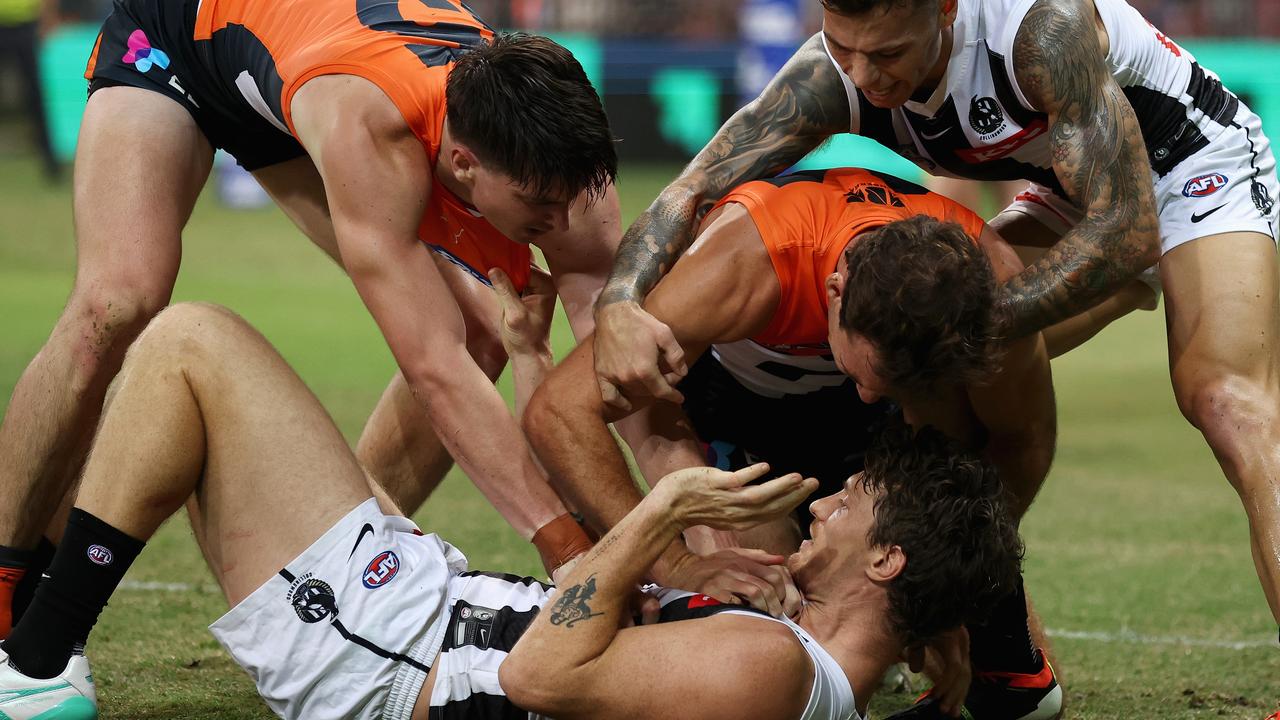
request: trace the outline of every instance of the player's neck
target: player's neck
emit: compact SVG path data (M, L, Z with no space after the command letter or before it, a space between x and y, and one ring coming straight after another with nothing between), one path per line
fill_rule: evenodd
M859 713L865 715L869 698L878 688L888 668L899 660L902 649L901 644L888 628L884 598L868 598L860 599L856 598L827 603L820 598L808 598L796 622L809 633L840 665L851 685Z
M470 187L459 178L452 162L453 151L456 145L446 124L442 132L441 140L433 172L434 180L463 202L469 206L473 206Z
M913 94L912 99L917 102L927 102L943 79L946 74L953 48L954 38L953 25L943 28L938 57L922 83Z

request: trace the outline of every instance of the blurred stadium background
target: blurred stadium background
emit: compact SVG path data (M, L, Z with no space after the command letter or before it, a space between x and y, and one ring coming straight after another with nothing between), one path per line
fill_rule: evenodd
M1140 312L1055 364L1061 430L1056 467L1026 522L1028 587L1052 636L1074 718L1261 718L1280 707L1280 649L1248 556L1246 526L1239 504L1198 435L1179 416L1169 390L1161 314ZM495 27L550 33L576 53L604 98L619 144L624 222L635 217L731 112L742 104L821 22L818 0L468 0ZM51 153L69 169L84 98L83 65L108 4L102 0L0 0L0 413L22 369L45 340L70 287L74 266L69 173L47 175L32 140L32 111L48 122ZM261 197L251 179L222 161L184 237L185 262L174 299L220 301L246 316L279 346L354 440L394 368L384 343L345 278ZM107 718L238 718L270 716L245 678L202 628L225 608L182 522L174 522L153 541L97 629L90 647ZM1280 139L1280 0L1129 0L1157 26L1191 51L1262 115L1272 139ZM457 471L416 518L466 550L474 566L536 573L536 555L512 534ZM812 166L865 165L921 180L917 170L878 146L843 136L805 162ZM20 45L7 30L20 26L38 35L41 100L32 104L25 89L30 72L14 56ZM878 718L912 698L900 692L879 697L872 708ZM987 216L997 208L995 196L978 194L976 202ZM562 321L557 327L557 353L572 345ZM119 181L148 184L144 176Z

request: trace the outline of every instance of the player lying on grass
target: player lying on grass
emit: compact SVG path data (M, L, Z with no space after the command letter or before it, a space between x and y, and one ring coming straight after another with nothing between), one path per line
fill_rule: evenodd
M1038 333L1008 344L995 342L997 283L1021 268L1009 247L968 209L911 183L858 168L799 173L737 187L709 214L694 245L649 295L644 310L671 328L693 369L679 386L684 404L654 401L643 414L650 438L632 448L641 462L665 458L665 471L708 463L733 470L763 460L779 471L816 477L827 494L860 469L873 424L888 413L891 397L910 424L936 426L993 461L1012 493L1015 517L1025 512L1046 477L1055 447L1055 409L1048 360ZM526 433L566 499L601 530L613 527L641 499L605 422L619 417L603 400L593 375L593 344L584 341L538 390L525 417ZM972 628L975 664L989 687L1016 688L1000 703L1018 703L1046 718L1056 714L1062 691L1029 635L1026 602L1019 591L1009 597L991 623ZM771 597L775 583L759 566L729 554L698 556L677 542L654 568L655 582L700 591L723 599ZM801 528L794 523L728 542L787 554L798 546ZM948 710L956 710L970 678L964 674L940 680L939 690L950 689ZM968 707L980 717L984 699L974 696ZM705 532L689 539L706 551Z
M495 34L457 0L404 3L322 0L279 3L238 0L119 0L105 23L87 70L90 93L80 133L75 172L76 278L70 297L46 344L19 379L0 430L0 638L8 631L12 588L25 574L31 587L43 564L30 553L80 471L106 390L132 340L169 300L181 259L181 236L218 148L227 150L256 178L300 229L344 267L387 341L401 371L367 429L360 458L404 505L416 507L454 458L521 536L538 542L549 569L587 543L548 486L491 380L498 378L506 359L491 327L495 301L481 283L490 267L502 267L520 288L528 275L531 243L541 247L578 335L591 331L591 306L606 277L619 236L614 141L598 97L572 54L546 37Z
M905 652L987 612L1017 581L1021 547L994 469L954 447L939 433L898 428L869 451L866 471L811 505L813 539L785 561L806 601L793 622L677 590L658 591L665 622L629 628L631 599L663 547L693 524L736 531L789 512L815 489L816 481L792 474L749 487L769 470L761 464L733 473L701 467L673 473L572 568L559 593L531 578L469 571L461 552L378 505L355 458L323 408L267 341L237 316L216 306L183 304L162 312L132 347L107 405L63 541L32 606L5 642L0 657L0 713L20 720L51 712L64 719L94 718L96 701L86 659L76 654L118 582L160 523L186 505L197 541L232 610L210 627L237 662L251 674L269 707L287 719L524 717L524 711L566 718L698 717L715 718L851 718L863 713L886 668ZM519 383L542 364L537 357L516 369Z

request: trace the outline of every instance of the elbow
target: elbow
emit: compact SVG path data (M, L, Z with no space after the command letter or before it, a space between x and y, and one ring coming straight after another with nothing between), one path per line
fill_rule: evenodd
M510 702L523 710L540 715L560 717L564 714L563 692L553 685L552 680L557 674L553 668L544 663L528 659L529 653L522 651L518 644L499 666L499 685Z

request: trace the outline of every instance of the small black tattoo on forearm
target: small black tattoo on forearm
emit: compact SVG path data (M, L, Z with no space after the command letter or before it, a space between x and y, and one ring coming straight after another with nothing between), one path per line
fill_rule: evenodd
M591 575L585 583L572 586L564 590L552 607L549 621L554 625L570 628L579 622L595 617L604 613L594 612L587 602L596 594L595 575Z

